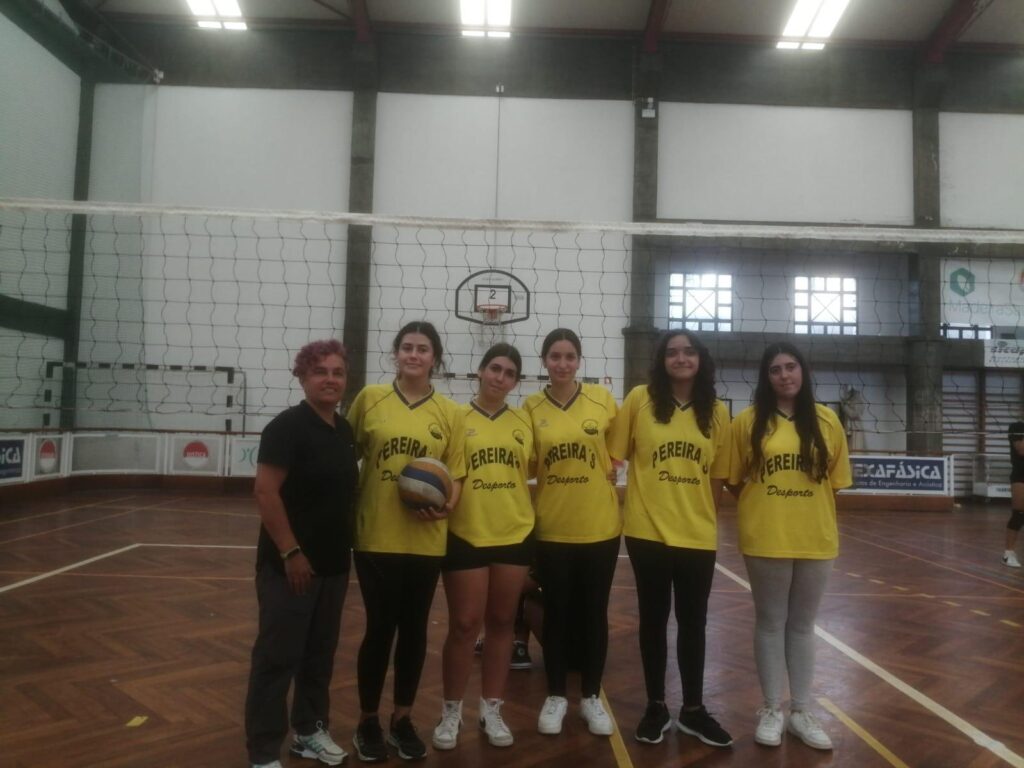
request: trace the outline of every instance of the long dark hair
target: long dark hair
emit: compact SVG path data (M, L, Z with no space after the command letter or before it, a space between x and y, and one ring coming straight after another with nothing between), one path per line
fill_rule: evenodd
M541 354L541 358L544 359L555 342L562 341L567 341L571 343L575 350L578 357L582 357L582 351L581 342L578 335L570 329L564 328L557 328L547 334L542 344Z
M655 420L663 424L669 424L676 407L673 395L672 380L665 367L665 361L670 340L679 336L685 336L692 346L698 351L699 365L693 385L691 400L698 427L705 437L710 437L716 393L714 384L715 370L714 362L707 347L699 338L689 331L678 329L663 333L656 348L649 373L649 382L646 388L653 403Z
M755 412L751 436L752 472L761 473L764 467L763 443L769 422L777 413L777 399L769 377L769 369L776 356L784 354L794 357L801 369L802 381L800 389L795 398L793 419L800 441L800 455L803 467L812 481L821 482L828 474L828 452L819 426L813 393L813 382L811 372L802 353L794 346L786 342L778 342L768 346L762 355L754 398Z
M399 330L394 339L392 347L393 354L397 355L404 337L409 334L420 334L427 337L431 345L434 357L434 361L431 371L431 375L435 375L446 368L443 358L444 352L442 341L434 325L427 321L414 321L406 324Z

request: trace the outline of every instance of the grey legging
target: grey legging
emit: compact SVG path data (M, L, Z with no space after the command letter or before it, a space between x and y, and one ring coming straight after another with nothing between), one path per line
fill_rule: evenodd
M818 609L827 584L834 560L787 559L745 556L756 612L754 648L759 677L765 703L774 708L781 708L787 669L789 680L791 709L795 711L807 710L813 677L815 648L814 625Z

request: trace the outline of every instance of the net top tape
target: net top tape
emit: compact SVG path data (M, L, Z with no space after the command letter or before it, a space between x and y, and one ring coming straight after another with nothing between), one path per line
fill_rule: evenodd
M21 198L0 198L0 211L31 211L73 214L145 216L149 215L196 216L266 220L314 221L342 225L410 227L414 228L562 232L604 232L635 236L667 236L712 239L736 239L834 241L883 243L1007 245L1024 245L1024 229L938 228L838 224L834 225L680 222L604 222L448 218L314 211L248 209L218 209L195 207Z

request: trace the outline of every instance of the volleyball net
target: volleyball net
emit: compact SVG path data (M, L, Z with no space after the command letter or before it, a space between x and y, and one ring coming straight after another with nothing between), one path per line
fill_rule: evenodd
M299 396L290 369L295 352L310 339L346 336L370 383L388 381L395 371L390 349L396 330L411 320L430 320L444 338L446 373L435 381L438 390L464 401L475 391L474 375L482 353L497 340L515 344L523 354L525 379L512 399L518 401L545 383L539 355L542 338L556 326L576 330L583 342L582 378L607 385L619 399L638 378L656 330L681 326L699 333L716 354L718 393L736 413L749 403L764 344L784 337L805 348L814 371L817 398L841 411L861 450L902 450L908 425L908 380L913 374L908 342L927 339L943 348L943 431L966 439L1020 416L1024 311L1023 231L902 229L883 227L472 221L327 213L228 211L153 206L0 200L0 430L42 428L255 431ZM942 253L924 268L918 255L928 248ZM923 291L940 311L921 312ZM987 408L988 421L976 419L977 403Z

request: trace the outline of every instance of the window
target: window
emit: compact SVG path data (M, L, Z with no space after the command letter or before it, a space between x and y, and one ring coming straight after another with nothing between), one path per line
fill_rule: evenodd
M949 339L960 339L983 340L992 339L992 326L984 326L953 323L944 323L941 327L941 335Z
M460 5L461 10L462 36L471 37L508 38L510 34L512 7L512 0L461 0Z
M674 273L670 276L668 318L668 328L680 328L696 331L722 331L727 332L733 330L732 279L731 275L710 273L698 274Z
M801 334L857 335L857 287L855 278L832 276L796 276L794 287L794 333Z

